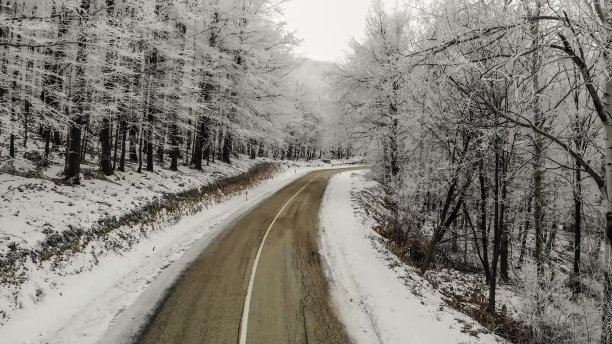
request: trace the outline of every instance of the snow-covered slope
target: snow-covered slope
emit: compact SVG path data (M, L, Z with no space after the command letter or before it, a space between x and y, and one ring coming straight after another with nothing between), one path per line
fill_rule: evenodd
M332 178L325 193L320 216L322 253L328 265L327 273L332 285L332 293L340 314L350 333L357 344L379 343L384 344L425 343L496 343L505 341L491 334L474 320L455 310L447 307L440 293L418 275L415 270L399 262L379 241L375 232L371 229L374 224L372 220L357 215L358 205L352 197L352 193L365 187L368 183L364 176L365 171L341 173Z
M136 332L142 321L177 278L183 269L205 249L232 221L246 212L262 200L309 171L322 168L302 163L293 163L284 165L284 171L273 178L265 181L249 190L248 194L240 193L211 206L193 215L184 217L177 223L161 230L152 231L128 250L98 257L98 263L78 273L66 272L81 263L76 259L64 270L54 270L31 266L33 274L28 282L22 286L28 296L27 304L21 309L13 309L8 320L0 329L0 343L96 343L102 339L109 343L119 343ZM52 283L55 287L42 289L42 294L37 296L38 285ZM83 260L88 259L85 254L81 256Z

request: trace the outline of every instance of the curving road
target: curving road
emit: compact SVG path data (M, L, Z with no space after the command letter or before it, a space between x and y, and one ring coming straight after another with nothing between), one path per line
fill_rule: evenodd
M350 343L349 338L331 303L323 266L318 254L317 238L318 213L323 194L329 179L332 175L345 169L313 172L309 174L278 192L259 205L230 228L209 247L203 253L185 272L168 294L140 336L139 343L197 343L230 344Z

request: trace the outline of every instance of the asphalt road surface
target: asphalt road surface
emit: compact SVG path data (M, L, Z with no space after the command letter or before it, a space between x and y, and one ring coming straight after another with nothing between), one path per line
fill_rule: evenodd
M139 338L140 343L195 343L234 344L351 343L344 327L338 318L330 300L328 285L317 247L318 212L323 194L330 177L341 170L325 170L311 173L281 190L259 205L230 228L210 246L202 254L185 272L169 293Z

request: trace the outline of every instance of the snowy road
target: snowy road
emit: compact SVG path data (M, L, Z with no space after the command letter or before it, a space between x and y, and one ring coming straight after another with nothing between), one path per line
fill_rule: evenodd
M283 189L259 205L229 229L217 240L188 268L161 305L139 338L140 343L313 343L348 343L349 339L331 304L325 273L318 254L317 239L317 221L321 200L330 177L340 170L330 170L311 173Z

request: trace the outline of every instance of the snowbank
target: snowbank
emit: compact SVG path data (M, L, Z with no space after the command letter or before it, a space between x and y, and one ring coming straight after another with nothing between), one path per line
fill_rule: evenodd
M386 344L423 343L495 343L504 341L493 335L472 319L446 306L441 294L436 291L411 268L402 264L380 243L380 237L371 229L374 224L370 218L360 218L356 213L358 206L352 197L352 193L366 187L368 183L364 177L365 171L340 173L332 178L325 193L320 215L322 255L327 263L327 273L332 285L332 293L340 314L356 343L382 343Z
M96 256L94 247L88 247L86 252L74 254L66 265L61 267L37 266L30 262L27 268L31 273L30 278L15 291L25 296L20 308L11 308L0 328L1 343L96 343L103 338L110 343L118 343L135 333L146 317L184 269L230 224L261 201L306 173L315 169L330 168L332 164L310 164L303 162L284 162L284 172L248 190L248 196L244 193L228 198L193 215L184 217L177 223L169 227L147 232L145 237L127 250ZM45 206L54 199L54 192L39 195L34 206ZM243 162L232 168L212 175L218 177L243 170L249 162ZM71 192L82 193L89 188L96 188L97 182L86 182L84 186ZM115 208L118 201L104 191L106 202ZM180 183L170 182L164 186L176 191ZM20 178L0 174L3 180ZM92 254L97 261L92 267L89 263ZM5 209L16 205L1 202ZM102 196L87 195L101 201ZM145 192L152 193L151 188L143 188ZM62 224L58 221L57 228L65 228ZM65 221L80 221L76 214L76 218ZM7 302L5 294L0 304ZM33 237L27 243L36 243ZM27 238L31 236L26 233L20 233ZM31 180L40 184L46 181ZM46 217L43 210L39 217ZM165 183L160 178L156 183ZM25 198L35 199L25 194ZM106 184L105 188L115 187ZM8 291L6 284L2 289ZM99 183L114 184L106 181ZM90 266L84 270L81 266ZM160 170L159 174L168 173Z

